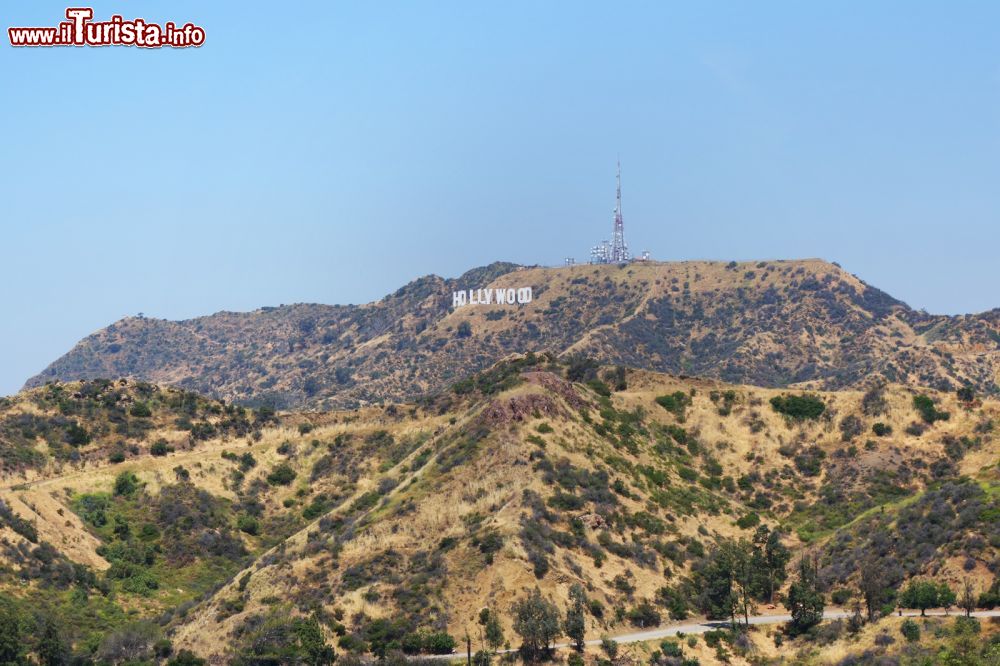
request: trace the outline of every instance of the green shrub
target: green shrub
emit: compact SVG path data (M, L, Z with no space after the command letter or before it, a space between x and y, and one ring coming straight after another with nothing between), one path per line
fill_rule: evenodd
M84 446L90 443L92 438L89 432L77 423L73 422L66 430L66 442L70 445L76 447Z
M130 413L133 417L142 418L148 418L152 416L152 411L146 402L137 402L131 407Z
M423 640L423 650L428 653L438 655L443 655L450 654L454 651L456 644L455 638L444 632L434 632L426 635Z
M644 601L628 611L626 616L628 620L633 626L642 628L645 627L654 627L659 625L661 620L660 614L653 605L648 602Z
M773 397L770 401L773 410L794 420L814 420L819 418L825 410L825 404L820 397L809 394L801 395L786 395Z
M909 643L919 642L921 632L918 623L911 619L907 619L900 625L900 632Z
M150 448L150 454L154 456L164 456L173 450L168 444L166 440L161 438L152 444Z
M129 471L120 473L115 481L114 488L114 494L120 496L130 497L139 489L140 483L135 474Z
M667 411L672 413L680 421L684 421L686 413L686 409L691 403L690 397L682 391L677 391L671 394L655 397L655 402Z
M237 528L241 531L249 535L254 536L259 535L260 527L259 521L255 517L248 515L241 515L238 519L237 524Z
M947 421L950 417L950 413L937 410L935 401L931 398L924 394L921 394L913 397L913 406L918 412L925 423L932 424L938 421Z
M850 600L852 596L852 591L848 588L838 588L831 593L831 600L834 605L842 606Z
M610 397L612 393L609 387L602 381L598 379L592 379L586 382L586 384L599 395L605 397Z
M878 422L872 425L872 430L875 435L881 437L887 436L892 434L892 428L891 426L881 422Z
M295 471L286 463L282 463L272 469L266 478L268 484L275 486L286 486L290 485L297 475Z
M318 517L327 511L329 507L328 500L325 494L319 494L313 498L310 504L302 512L303 517L307 520L312 520Z
M354 653L362 653L367 652L368 648L367 643L361 638L353 634L346 634L339 637L338 644L343 650Z
M755 512L749 512L740 517L737 521L737 526L743 529L749 529L757 526L760 522L760 516Z

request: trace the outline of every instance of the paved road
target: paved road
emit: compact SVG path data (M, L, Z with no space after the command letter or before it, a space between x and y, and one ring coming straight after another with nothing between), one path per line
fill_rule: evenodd
M699 621L663 626L648 630L618 635L609 637L620 644L652 641L682 634L698 634L731 626L728 621L704 621ZM748 619L751 625L761 625L787 623L792 619L789 614L769 614L752 616ZM851 616L850 612L842 610L829 610L824 613L824 620L845 619ZM423 658L447 660L465 660L467 655L463 654L437 655ZM971 614L975 617L1000 617L1000 609L994 610L975 611ZM927 616L957 616L963 614L959 609L948 613L940 610L926 612ZM587 639L586 644L591 646L600 645L603 639ZM904 611L902 615L906 617L916 617L920 615L919 611ZM569 643L558 643L553 646L559 649L571 647Z

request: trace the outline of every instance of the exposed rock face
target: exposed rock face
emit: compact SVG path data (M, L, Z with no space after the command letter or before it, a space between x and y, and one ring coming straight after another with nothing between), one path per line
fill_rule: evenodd
M583 399L570 382L550 372L526 372L521 374L525 381L532 384L536 384L558 395L562 398L574 409L580 409L590 404L587 400Z
M557 401L548 395L540 394L522 394L503 398L495 400L485 407L482 414L483 421L491 426L504 425L516 422L523 422L533 418L557 416L564 412Z
M578 517L581 522L590 530L594 531L603 529L607 527L607 522L600 514L594 513L586 513Z

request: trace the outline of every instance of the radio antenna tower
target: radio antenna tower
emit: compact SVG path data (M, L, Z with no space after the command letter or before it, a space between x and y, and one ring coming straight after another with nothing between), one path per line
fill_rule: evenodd
M630 257L627 245L624 236L624 226L622 212L621 181L621 176L620 159L617 164L617 181L616 206L614 216L614 227L609 259L610 263L624 263L629 261Z

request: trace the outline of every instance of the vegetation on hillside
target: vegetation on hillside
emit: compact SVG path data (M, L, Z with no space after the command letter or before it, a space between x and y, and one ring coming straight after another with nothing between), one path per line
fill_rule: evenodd
M899 645L936 654L959 649L962 628L895 627L892 611L974 599L974 606L998 605L1000 450L995 431L1000 404L968 396L882 384L866 392L771 390L661 375L546 353L514 356L419 402L336 413L285 413L239 408L136 382L53 384L10 399L0 409L0 423L26 413L47 424L71 413L77 426L50 440L81 454L73 460L43 434L15 443L38 462L10 467L0 492L0 603L19 628L16 657L41 661L43 636L58 653L83 661L196 663L199 658L238 664L392 661L465 649L470 642L479 664L494 661L507 643L529 661L548 657L552 643L619 634L704 615L726 624L701 638L663 641L642 658L656 666L763 659L775 649L818 650L851 636L892 634ZM749 627L748 617L770 605L787 608L794 621L775 631ZM823 610L833 605L858 611L851 622L819 622ZM609 641L587 658L618 659L623 648ZM987 659L992 628L982 627L975 658ZM949 418L926 419L924 397ZM882 658L896 649L886 643L872 653Z
M827 389L862 386L874 378L950 391L963 387L982 395L997 395L1000 354L1000 311L960 317L936 316L913 310L832 264L817 260L736 263L694 262L530 269L499 262L452 279L421 277L379 301L363 306L286 305L244 313L228 312L177 322L138 317L123 319L90 336L27 383L32 388L49 382L124 376L166 383L249 406L341 408L413 399L420 394L435 394L513 354L545 349L564 356L588 356L606 364L722 379L727 382L786 388L806 381ZM535 298L529 305L478 305L452 309L453 290L533 286Z

